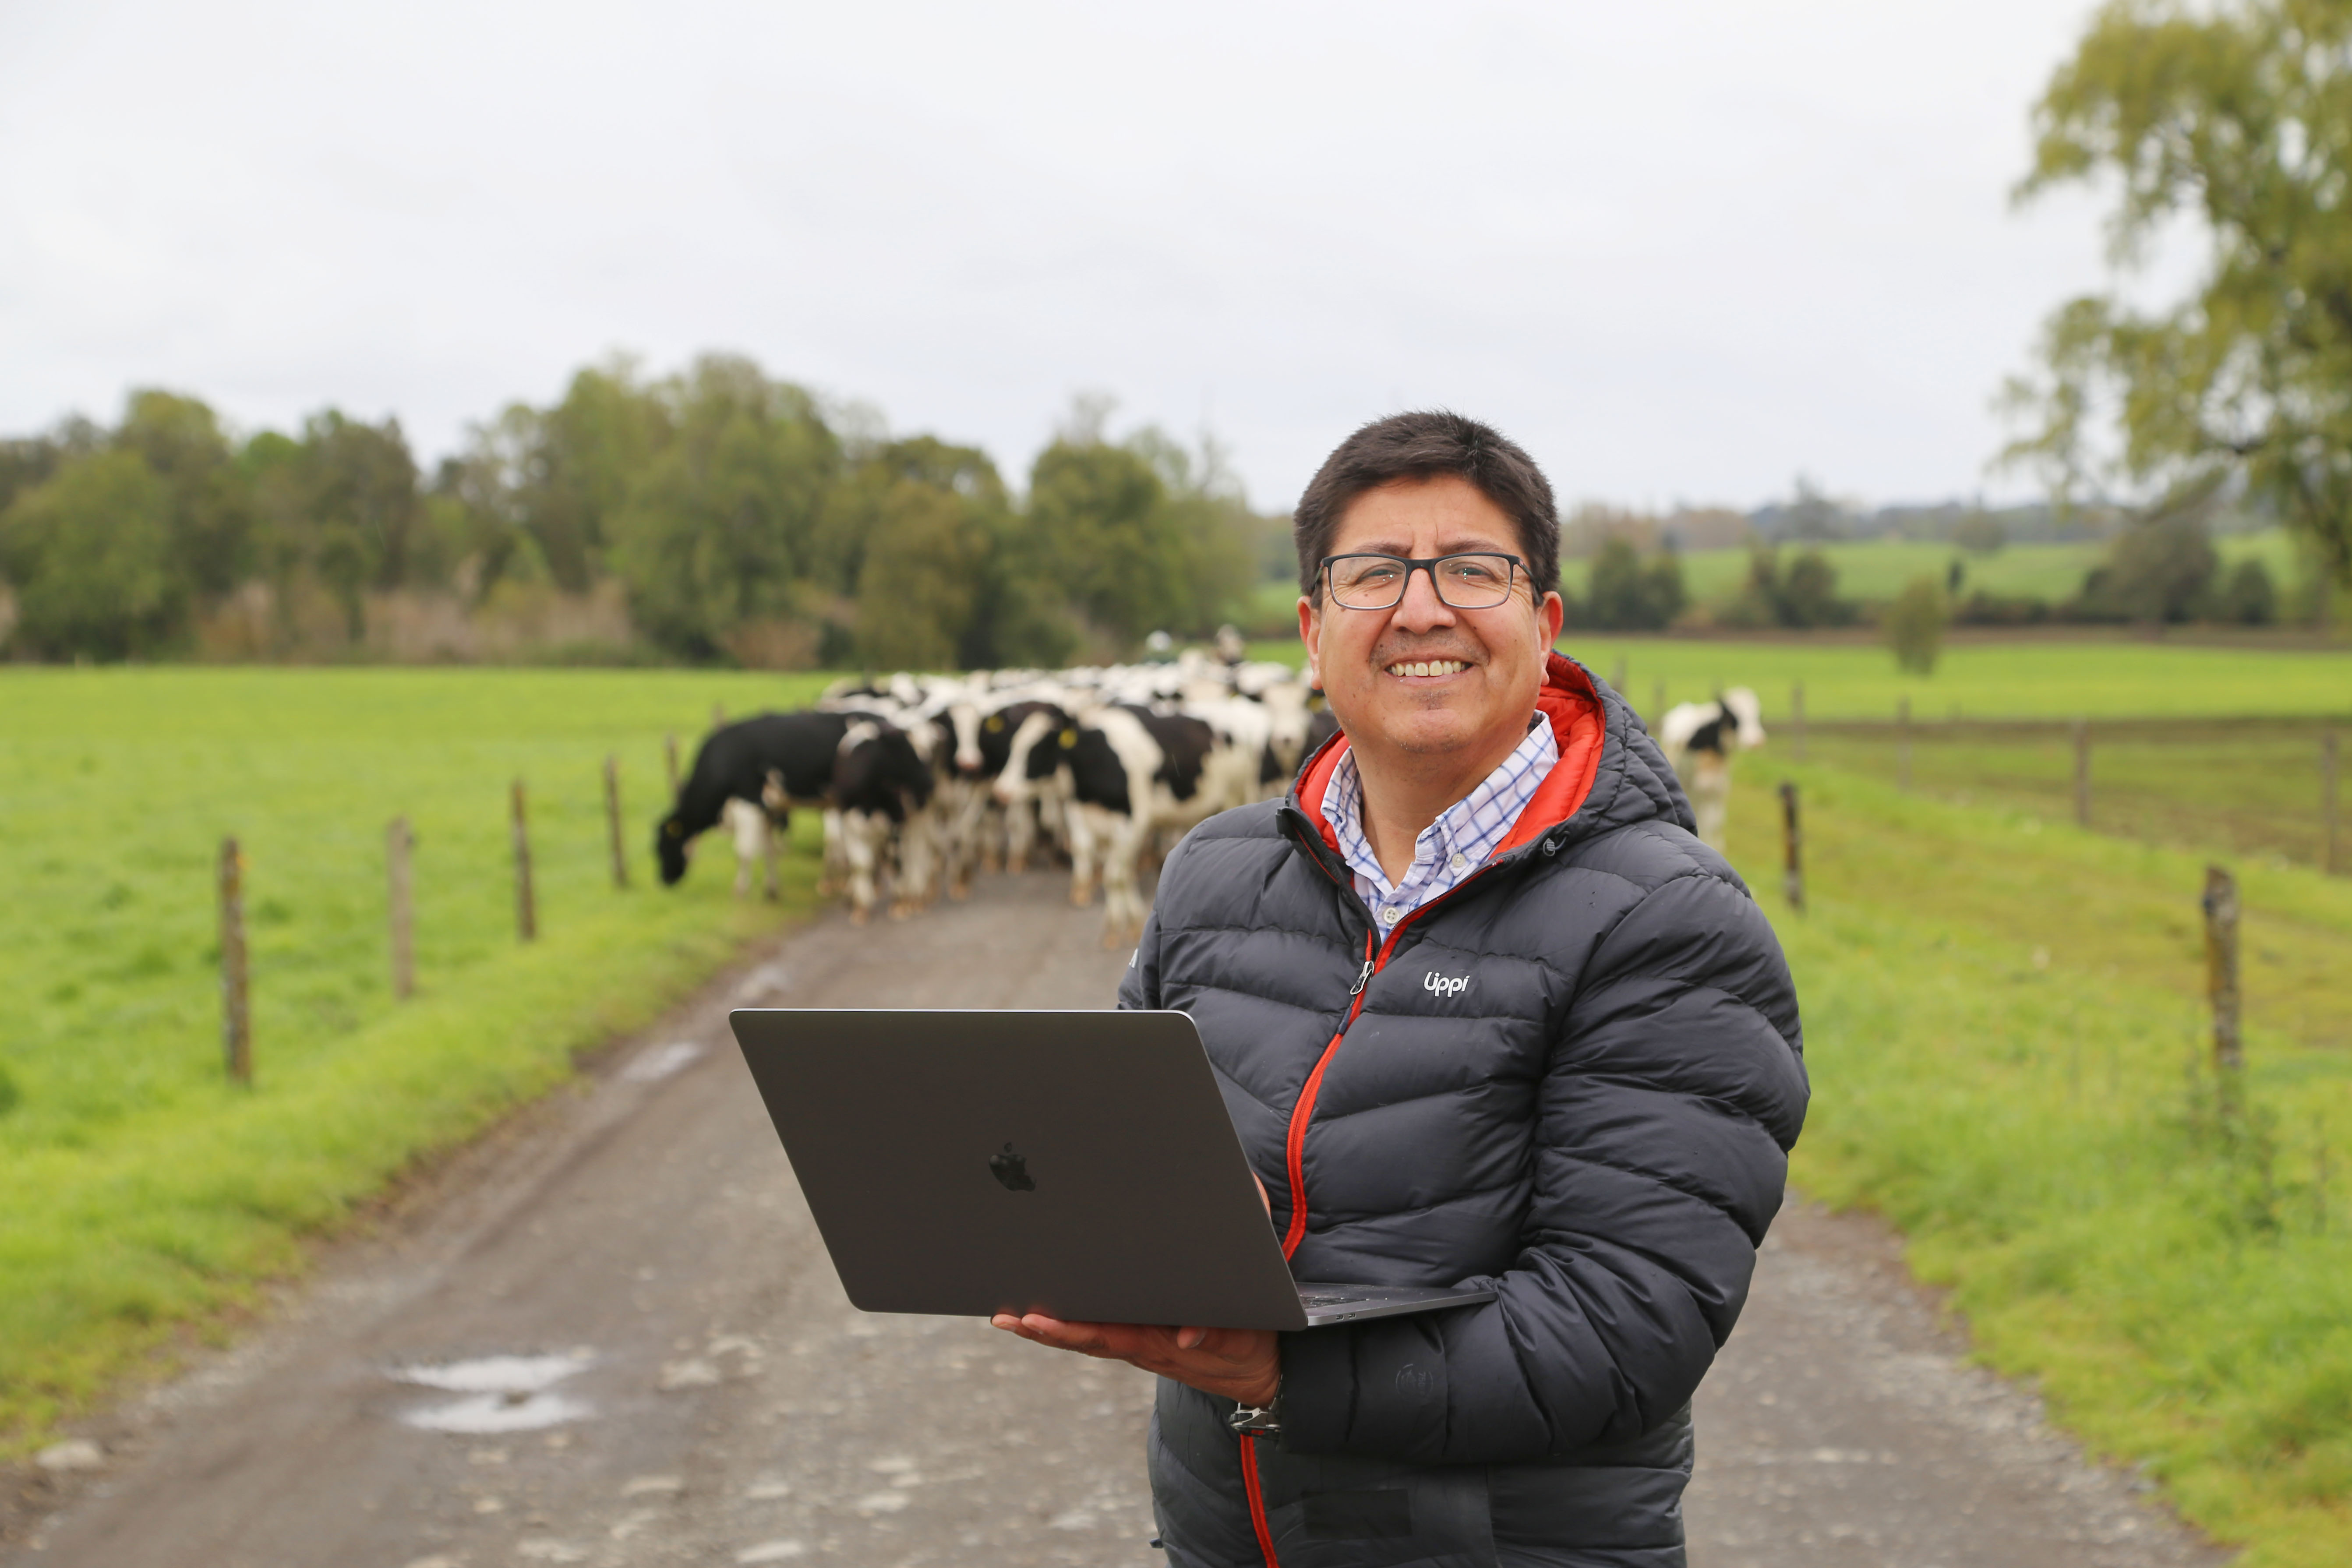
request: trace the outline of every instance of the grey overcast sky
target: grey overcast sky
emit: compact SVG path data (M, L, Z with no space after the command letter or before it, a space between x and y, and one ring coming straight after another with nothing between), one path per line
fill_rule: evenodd
M705 348L747 352L775 374L877 407L891 426L984 445L1016 483L1076 391L1116 395L1114 430L1145 420L1223 439L1255 504L1286 509L1322 453L1354 423L1403 406L1444 404L1494 421L1536 452L1566 498L1751 505L1786 493L1798 472L1871 502L2029 489L1983 470L2003 434L1988 404L2053 304L2103 279L2097 207L2074 194L2012 213L2006 192L2026 165L2028 108L2091 12L2076 0L1662 0L1657 4L510 4L0 0L0 432L26 433L74 410L110 420L129 387L157 384L205 395L242 428L290 426L319 406L400 418L428 461L509 400L551 401L574 368L623 350L664 372Z

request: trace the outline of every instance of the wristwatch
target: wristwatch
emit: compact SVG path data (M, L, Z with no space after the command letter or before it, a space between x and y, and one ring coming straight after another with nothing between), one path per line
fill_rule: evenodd
M1280 1416L1281 1386L1278 1380L1275 1396L1264 1406L1238 1405L1226 1418L1229 1428L1236 1433L1257 1436L1278 1436L1282 1430Z

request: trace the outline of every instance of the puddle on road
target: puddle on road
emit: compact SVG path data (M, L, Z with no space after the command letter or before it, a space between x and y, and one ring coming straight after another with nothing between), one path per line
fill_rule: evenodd
M390 1369L386 1374L394 1381L466 1396L406 1411L400 1417L404 1424L425 1430L476 1436L537 1430L583 1419L594 1413L588 1401L552 1391L553 1385L583 1370L592 1359L584 1352L531 1356L494 1356L439 1364L420 1364Z
M691 1042L673 1042L645 1050L632 1060L620 1075L624 1080L634 1083L649 1083L661 1080L681 1070L704 1055L704 1047Z

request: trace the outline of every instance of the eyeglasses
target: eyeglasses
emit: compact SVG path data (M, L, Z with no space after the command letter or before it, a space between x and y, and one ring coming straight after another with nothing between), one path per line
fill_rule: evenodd
M1325 557L1320 565L1334 602L1343 608L1364 610L1391 609L1402 601L1412 571L1427 571L1439 601L1454 609L1480 609L1498 606L1509 598L1523 561L1512 554L1467 552L1427 560L1374 553L1355 553Z

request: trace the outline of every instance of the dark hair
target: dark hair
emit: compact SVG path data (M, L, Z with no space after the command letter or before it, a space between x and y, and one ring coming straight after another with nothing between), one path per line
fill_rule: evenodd
M1329 455L1310 481L1295 510L1293 529L1303 594L1319 602L1319 565L1348 508L1364 492L1400 479L1425 479L1447 473L1464 478L1514 522L1538 598L1558 586L1559 529L1552 488L1531 457L1492 427L1446 410L1406 412L1370 423L1356 430Z

